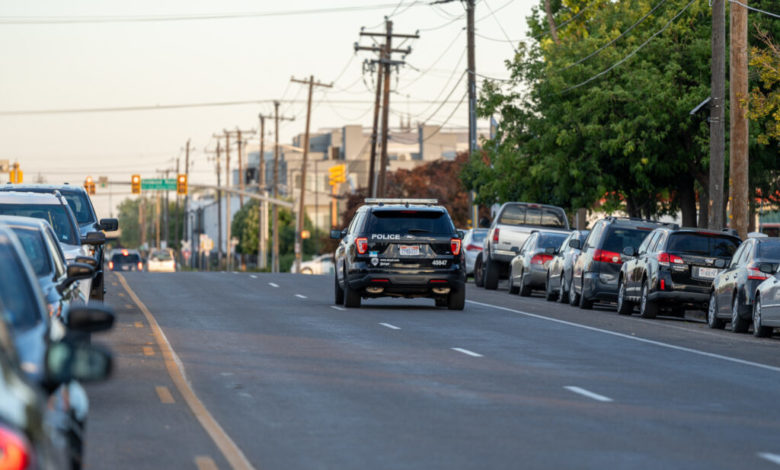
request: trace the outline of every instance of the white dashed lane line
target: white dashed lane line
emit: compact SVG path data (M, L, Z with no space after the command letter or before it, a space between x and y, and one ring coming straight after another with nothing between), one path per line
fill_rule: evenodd
M271 282L267 283L272 287L277 288L280 286L278 284Z
M341 311L345 311L346 309L342 307L333 305L334 306L330 306L330 308Z
M295 294L295 295L297 298L306 299L307 297L305 295L299 294Z
M758 453L759 457L764 459L775 464L780 465L780 455L778 454L766 453Z
M592 399L597 401L604 402L612 402L613 400L608 397L594 393L580 387L574 386L565 386L564 388L572 392Z
M255 279L259 278L255 275L250 275L250 278Z
M401 328L388 323L379 323L379 325L380 325L393 330L400 330Z
M482 355L466 349L460 348L450 348L454 351L462 353L472 357L483 357Z

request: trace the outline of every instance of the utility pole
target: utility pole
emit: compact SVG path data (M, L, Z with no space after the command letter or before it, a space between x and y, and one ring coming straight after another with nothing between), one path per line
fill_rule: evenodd
M218 190L217 193L218 222L218 267L221 266L222 256L222 225L223 221L222 214L222 191ZM218 138L216 152L217 178L217 186L221 188L221 170L220 157L221 159L220 150L220 141Z
M258 261L257 263L258 269L265 269L267 258L266 250L267 222L267 201L258 201ZM265 179L264 145L265 129L265 122L266 116L261 113L258 115L260 123L260 140L258 170L258 192L266 196Z
M385 193L385 185L386 169L388 161L387 144L389 129L390 70L392 65L399 66L404 64L404 60L392 60L392 53L401 53L405 56L411 52L411 48L401 49L392 49L392 38L418 39L420 34L393 34L393 22L386 19L385 24L386 29L384 33L360 31L360 36L377 37L385 37L385 43L380 46L361 46L356 43L354 47L355 51L364 50L380 53L380 59L372 62L380 64L377 85L377 95L375 109L374 130L378 119L377 109L379 98L380 88L382 95L382 140L380 164L376 189L373 184L374 171L376 131L372 134L372 153L370 165L369 186L371 194L382 198ZM380 80L385 83L380 87Z
M278 169L279 151L279 121L284 120L293 121L294 118L279 116L279 101L274 101L275 140L274 150L273 179L273 195L274 199L278 199L278 181L279 173ZM272 262L272 272L279 272L279 228L278 207L275 203L273 206L273 239Z
M710 139L709 197L708 218L708 228L718 230L722 229L725 225L723 220L724 174L725 128L725 55L726 51L725 42L725 0L712 0L712 38L711 42L712 52L711 75Z
M175 220L174 241L174 245L178 250L179 245L180 235L180 198L177 190L175 198ZM180 159L181 158L177 157L176 162L176 179L180 171Z
M146 221L144 211L145 199L142 195L139 199L139 208L138 206L139 214L140 241L140 245L143 246L146 242Z
M477 129L476 106L476 76L475 53L475 29L474 25L475 7L475 0L467 0L467 34L468 78L469 118L469 157L477 148ZM474 203L476 195L475 191L469 191L469 201L471 209L471 214L472 228L476 229L478 226L478 208Z
M156 243L155 247L160 249L160 216L161 218L160 209L160 191L156 191L155 217L156 229Z
M740 237L744 239L747 235L749 212L748 167L749 169L748 150L748 130L747 107L742 105L742 101L748 99L748 65L747 34L748 12L746 8L736 3L730 3L730 115L730 186L729 195L731 214L730 227L736 229ZM747 5L747 0L742 0Z
M368 193L370 197L376 197L375 177L376 173L375 171L376 151L378 136L378 127L380 107L380 99L382 95L382 86L383 68L380 66L376 67L377 71L377 81L375 97L374 112L371 139L371 149L369 175L369 189ZM383 50L380 55L380 60L387 60Z
M190 227L189 223L188 200L188 194L185 194L184 201L184 210L183 239L189 242L190 238ZM184 171L188 182L189 180L189 166L190 144L190 140L189 138L186 144L185 159L185 166ZM194 253L195 249L194 251L191 246L191 253Z
M299 80L291 77L292 82L308 85L308 93L306 123L305 128L303 159L302 164L299 208L298 212L295 247L295 262L296 272L300 274L300 264L302 260L302 235L304 224L305 212L304 214L307 162L310 143L310 128L311 110L313 90L314 86L328 88L332 88L333 84L325 84L315 80L312 74L308 80Z

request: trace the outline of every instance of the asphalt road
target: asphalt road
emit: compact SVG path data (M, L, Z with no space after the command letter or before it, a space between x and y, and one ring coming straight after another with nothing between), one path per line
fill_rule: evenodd
M695 469L780 468L780 335L768 339L711 330L693 313L688 319L621 317L610 307L598 306L592 311L508 294L506 290L488 291L469 285L466 309L461 313L433 307L433 300L374 299L355 310L333 306L333 277L236 273L127 273L122 280L111 274L107 301L118 309L118 327L101 339L117 353L117 373L108 383L90 386L91 410L86 449L88 469L227 468L282 469L471 469L562 468Z

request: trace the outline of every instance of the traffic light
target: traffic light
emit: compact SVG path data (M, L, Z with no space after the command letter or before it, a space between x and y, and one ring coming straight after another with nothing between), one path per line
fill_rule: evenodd
M141 192L141 179L140 175L136 174L135 174L131 176L131 190L132 194L140 194Z
M177 181L177 194L181 194L186 195L188 191L187 182L187 175L185 174L178 174Z
M14 163L12 168L9 174L9 182L16 184L21 184L23 181L23 171L19 169L19 163Z
M346 182L346 164L341 164L331 167L329 170L329 184L334 187L337 184Z
M90 195L94 195L95 193L95 184L93 179L91 176L87 176L84 183L84 187L88 194Z

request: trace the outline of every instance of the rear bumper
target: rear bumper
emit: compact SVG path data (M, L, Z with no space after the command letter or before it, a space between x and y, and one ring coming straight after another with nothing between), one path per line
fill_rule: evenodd
M600 300L613 302L617 300L617 287L618 289L617 275L611 274L600 274L589 272L583 274L583 293L584 297L589 300Z
M460 291L465 289L466 276L465 272L459 265L457 269L425 272L404 272L380 270L360 270L349 274L346 281L351 289L358 291L362 297L380 297L385 296L408 297L435 297L447 294L434 292L434 289L450 289L450 291Z
M648 294L648 299L652 301L664 304L679 304L706 305L708 302L710 297L708 292L695 292L678 290L672 291L668 291L656 291Z

